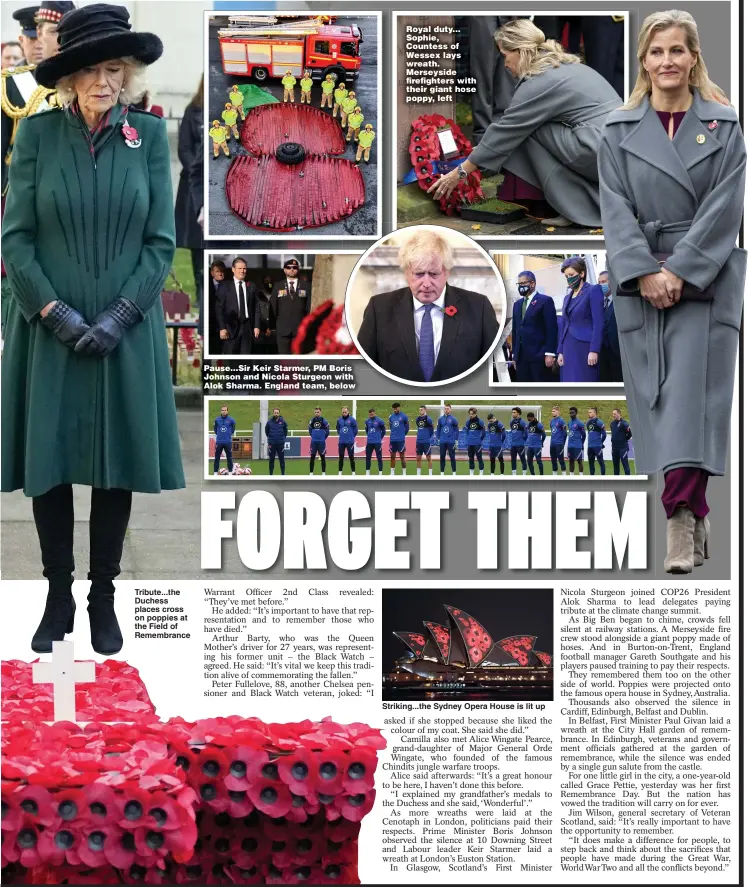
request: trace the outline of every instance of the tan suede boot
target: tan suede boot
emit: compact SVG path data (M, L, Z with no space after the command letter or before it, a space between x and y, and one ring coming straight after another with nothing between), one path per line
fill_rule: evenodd
M694 537L694 566L699 566L703 565L705 559L709 559L709 547L708 547L710 528L710 523L707 517L702 519L696 518Z
M682 574L693 572L694 564L694 535L696 520L695 516L691 510L683 506L677 508L667 523L667 556L664 563L665 571L669 573Z

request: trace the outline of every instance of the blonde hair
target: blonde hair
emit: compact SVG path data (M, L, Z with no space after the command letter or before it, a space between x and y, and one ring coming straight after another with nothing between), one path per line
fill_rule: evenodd
M546 39L544 32L526 18L506 23L495 32L494 39L498 47L507 51L518 51L520 55L517 73L518 78L534 76L549 69L558 67L562 64L580 64L580 57L566 52L561 44L552 39Z
M445 271L449 272L455 264L454 250L449 242L441 235L431 231L425 230L416 233L405 241L400 248L398 254L399 265L404 272L411 268L417 269L427 264L430 258L434 256L438 257Z
M127 105L138 102L143 96L147 90L145 77L146 65L131 56L118 59L125 64L125 70L122 89L118 99L119 103ZM57 82L56 87L61 104L66 108L76 99L77 95L73 85L76 73L64 76Z
M651 93L652 86L650 77L644 66L644 59L655 34L671 28L679 28L684 32L687 49L696 57L696 63L689 76L689 84L698 90L704 101L714 101L726 105L730 104L723 90L709 79L708 72L701 54L697 25L691 14L681 10L673 9L651 14L643 21L638 37L637 56L639 63L637 79L628 101L623 106L624 110L638 107L644 98Z

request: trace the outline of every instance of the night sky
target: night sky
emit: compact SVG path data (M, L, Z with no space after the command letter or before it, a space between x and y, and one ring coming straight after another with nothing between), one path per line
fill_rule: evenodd
M398 639L392 635L392 631L424 631L423 620L448 625L445 605L459 607L479 621L496 642L508 636L519 634L537 635L535 649L553 654L553 589L504 588L490 589L455 589L446 587L442 592L437 588L383 588L383 672L389 672L397 658L407 651L407 647Z

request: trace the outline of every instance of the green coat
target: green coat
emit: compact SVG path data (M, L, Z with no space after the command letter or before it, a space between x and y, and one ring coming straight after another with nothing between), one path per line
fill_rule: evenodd
M143 142L138 149L126 146L120 121L102 136L95 161L81 121L69 111L51 110L24 120L18 128L10 171L10 184L3 223L3 256L13 295L6 327L2 379L2 491L22 488L27 496L37 496L60 484L70 483L151 493L184 487L175 405L160 294L174 256L175 240L169 151L164 121L152 115L130 110L127 117ZM129 299L144 312L144 319L125 334L119 346L104 360L76 354L39 322L39 310L58 297L77 309L88 321L119 296ZM112 110L113 120L122 113L119 107Z

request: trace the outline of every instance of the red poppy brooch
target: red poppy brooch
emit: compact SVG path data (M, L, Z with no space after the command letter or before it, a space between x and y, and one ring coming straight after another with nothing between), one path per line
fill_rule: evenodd
M125 119L121 130L124 137L126 145L131 148L137 148L141 146L142 141L139 137L137 130L128 123L127 119Z
M458 310L456 306L452 305L445 307L444 312L448 317L453 317L457 314Z

